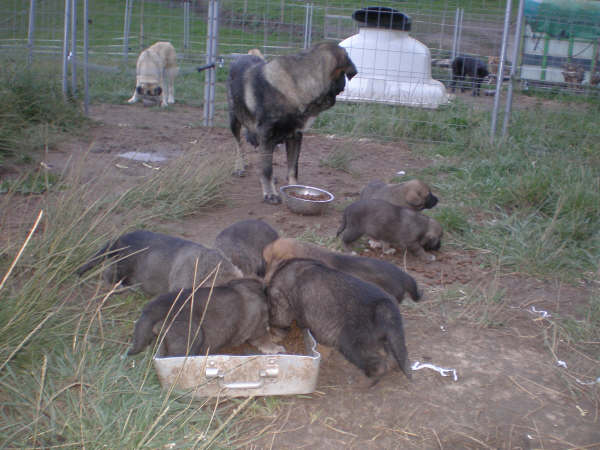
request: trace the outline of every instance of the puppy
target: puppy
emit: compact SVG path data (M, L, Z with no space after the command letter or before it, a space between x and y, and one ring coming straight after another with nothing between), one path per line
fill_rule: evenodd
M266 246L263 251L263 256L267 266L266 282L270 279L277 266L283 261L295 258L309 258L317 260L330 267L352 275L366 282L373 283L401 303L406 291L414 301L419 301L423 294L418 290L416 280L395 265L385 261L373 258L347 255L330 251L315 245L288 238L279 238Z
M349 274L331 268L315 260L309 259L293 259L282 262L273 274L267 287L271 326L284 328L289 327L294 319L300 328L308 328L319 343L336 348L351 362L376 381L391 368L393 360L409 379L411 374L405 342L401 314L394 301L385 293L373 284L365 282Z
M573 89L582 84L585 74L585 69L578 64L570 62L572 63L566 63L562 72L563 77L569 88Z
M249 219L237 222L229 226L220 232L216 237L214 247L220 250L235 266L239 268L245 277L254 276L263 277L265 272L265 264L263 258L263 250L265 246L275 240L279 237L278 232L263 220Z
M121 236L113 242L109 242L102 248L85 264L75 272L80 276L109 258L115 261L104 271L104 278L107 283L113 284L121 279L124 286L138 286L148 295L156 295L198 285L220 264L215 284L221 284L233 279L242 277L242 272L236 267L218 250L209 248L197 243L168 235L142 230L138 230Z
M397 206L405 206L417 211L432 208L438 203L438 198L432 194L430 187L424 182L417 179L412 180L397 184L386 184L382 181L378 180L372 181L361 191L360 200L371 198L384 200Z
M214 353L223 347L239 345L248 341L264 353L276 353L286 351L283 347L273 344L268 333L268 312L266 296L261 282L254 279L238 279L216 288L196 288L195 292L190 289L160 295L144 306L140 317L135 325L133 343L127 355L133 355L139 353L157 336L163 331L164 335L159 352L161 356L203 355L207 353Z
M473 86L472 96L476 96L480 95L480 88L484 78L486 78L489 74L486 62L477 58L466 56L459 56L454 58L451 65L452 71L451 91L455 93L455 88L457 80L461 82L461 92L465 91L466 87L464 81L469 78Z
M441 225L433 219L421 213L408 208L394 205L384 200L374 199L367 199L355 202L348 206L344 211L341 225L337 232L346 246L352 242L360 238L363 234L392 246L407 249L416 256L426 260L435 260L434 255L428 255L424 250L436 250L440 248L443 231Z
M142 97L145 105L154 102L159 102L161 107L164 107L175 102L174 97L174 79L178 72L175 49L170 42L157 42L141 52L137 60L136 75L136 87L132 96L127 103L135 103Z

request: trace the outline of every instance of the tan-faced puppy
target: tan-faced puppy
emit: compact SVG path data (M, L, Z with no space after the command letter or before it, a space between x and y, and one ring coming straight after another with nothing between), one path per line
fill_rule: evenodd
M220 250L234 265L240 269L245 276L264 276L265 268L265 264L263 258L263 250L265 246L278 238L279 236L277 231L264 221L255 219L249 219L236 222L223 230L216 236L214 247Z
M247 341L254 345L263 353L276 353L286 351L283 347L273 344L268 333L268 312L267 301L262 282L255 279L238 279L216 288L197 288L193 294L191 289L163 294L155 298L144 307L141 315L135 325L132 347L128 350L128 355L138 354L159 335L164 334L159 352L161 356L176 356L213 354L222 347L241 345Z
M79 277L107 259L113 261L103 273L106 283L113 284L120 280L124 286L137 286L149 295L156 295L198 285L218 266L217 285L242 276L242 272L236 267L218 250L209 248L194 242L176 237L144 230L139 230L123 235L103 247L85 264L76 271ZM213 283L211 277L208 283Z
M414 210L420 210L433 208L438 202L438 198L432 194L430 187L424 182L416 179L396 184L387 184L379 180L372 181L361 191L360 200L371 198L384 200L397 206L403 206L408 207Z
M316 260L308 259L291 259L280 264L273 274L267 287L267 293L269 305L270 322L273 327L287 328L295 320L299 327L308 328L319 343L336 348L352 363L361 369L369 377L373 377L376 381L396 363L409 379L411 374L405 342L401 314L394 300L375 285L363 281L349 274L329 267Z
M136 87L132 96L127 103L135 103L140 99L144 99L144 104L148 104L152 102L158 102L163 107L175 102L174 97L174 79L178 72L175 49L170 42L157 42L141 52L137 60L136 73Z
M413 254L425 260L435 260L435 255L426 254L425 250L436 250L440 248L443 231L441 225L435 220L421 213L406 207L397 206L383 200L373 199L355 201L344 210L342 223L337 232L346 246L364 235L383 242L393 247L407 249Z
M268 244L264 249L263 254L267 267L265 278L267 283L279 264L283 261L295 258L309 258L317 260L332 268L348 273L362 280L376 285L396 299L398 303L402 302L406 291L414 301L418 301L422 295L417 286L416 280L392 263L374 258L348 255L331 251L315 245L290 238L280 238Z

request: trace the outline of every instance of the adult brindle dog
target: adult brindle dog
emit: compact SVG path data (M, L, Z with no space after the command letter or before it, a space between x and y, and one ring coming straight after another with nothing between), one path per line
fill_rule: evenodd
M232 62L227 83L230 123L230 127L237 143L236 175L244 176L245 164L241 143L240 131L242 126L246 127L248 141L260 149L261 158L260 177L264 203L279 204L282 200L276 191L272 167L273 152L277 144L285 143L286 147L289 184L297 184L299 157L302 139L302 133L319 113L333 106L339 93L343 91L346 81L357 75L357 70L344 48L332 42L323 42L297 54L280 56L268 61L253 54L242 55Z

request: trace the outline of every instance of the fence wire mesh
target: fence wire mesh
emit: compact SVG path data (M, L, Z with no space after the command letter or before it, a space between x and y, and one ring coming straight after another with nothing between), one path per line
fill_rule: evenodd
M350 86L335 106L320 115L312 128L321 133L427 142L453 142L461 129L489 119L493 109L505 17L505 1L463 0L380 1L376 5L397 9L410 17L411 27L403 43L396 43L396 33L379 35L365 43L359 39L366 29L352 17L354 12L372 4L361 1L325 0L310 2L287 0L222 0L218 2L218 30L216 51L209 56L207 44L209 0L127 0L123 2L96 0L90 2L87 24L89 30L88 57L90 101L121 103L131 96L135 82L135 62L140 51L157 41L169 41L175 46L180 71L176 81L176 102L205 108L205 77L214 77L213 125L226 126L227 108L225 82L230 60L255 48L259 49L267 59L299 51L318 41L331 40L342 43L357 62L362 85L352 96ZM505 60L502 78L508 83L511 66L516 65L512 120L534 120L521 113L547 100L564 99L569 103L587 104L598 100L600 76L598 61L600 27L596 11L531 10L532 2L526 0L523 31L515 34L519 2L515 0L509 18L506 58L511 59L516 47L517 61ZM73 0L0 0L5 15L0 24L0 44L5 58L14 62L29 57L31 68L41 70L46 76L61 77L61 57L65 36L65 5ZM468 79L458 79L455 93L452 84L452 59L457 56L469 56L491 74L483 78L479 96L473 95L476 86ZM70 73L83 63L83 0L76 0L75 48L69 46L68 61ZM206 63L208 58L216 63L215 69L198 73L196 68ZM76 74L78 84L84 83L80 69ZM559 101L550 107L561 109ZM499 92L504 97L506 84Z

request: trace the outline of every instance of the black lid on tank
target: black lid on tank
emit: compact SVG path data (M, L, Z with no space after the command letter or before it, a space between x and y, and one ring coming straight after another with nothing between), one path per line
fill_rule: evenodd
M393 8L377 6L373 6L357 10L352 14L352 18L365 26L386 29L391 29L405 31L410 31L411 27L411 17Z

